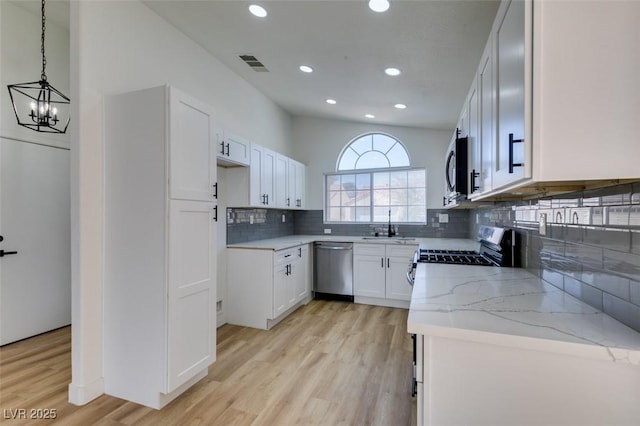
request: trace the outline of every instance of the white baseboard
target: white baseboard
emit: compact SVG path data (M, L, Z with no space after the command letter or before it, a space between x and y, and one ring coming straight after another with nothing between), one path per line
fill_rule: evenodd
M69 384L68 391L68 402L75 405L84 405L104 394L104 381L102 377L90 383L83 385L74 384L74 383Z

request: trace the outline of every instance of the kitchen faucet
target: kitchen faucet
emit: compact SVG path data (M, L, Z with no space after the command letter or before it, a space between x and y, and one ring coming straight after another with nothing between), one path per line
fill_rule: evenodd
M395 235L395 233L391 224L391 209L389 209L388 216L388 237L391 237Z

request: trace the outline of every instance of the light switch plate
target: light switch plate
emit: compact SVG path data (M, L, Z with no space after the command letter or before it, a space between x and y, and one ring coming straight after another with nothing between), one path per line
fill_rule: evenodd
M284 214L282 214L282 222L285 223L286 221L286 215Z
M249 223L252 224L254 223L254 217L253 215L249 215Z

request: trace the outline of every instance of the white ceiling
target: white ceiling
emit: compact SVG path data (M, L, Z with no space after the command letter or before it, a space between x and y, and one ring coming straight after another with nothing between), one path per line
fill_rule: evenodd
M248 12L249 0L149 0L144 3L291 114L394 125L453 130L478 63L500 0L391 0L389 11L376 14L368 8L366 0L255 0L267 9L269 15L261 20ZM48 0L47 15L57 22L68 19L68 1ZM239 59L240 54L254 54L270 72L255 72ZM397 77L389 77L382 71L389 66L400 68L403 73ZM303 63L315 68L312 74L304 74L297 69ZM25 1L26 5L39 14L39 2ZM397 103L407 104L407 110L398 110L392 106ZM325 103L327 98L336 99L336 106ZM365 119L366 113L374 114L376 119Z
M268 9L268 17L261 19L248 13L249 1L161 1L151 0L147 5L291 114L398 125L443 129L453 129L479 61L499 2L480 0L391 0L391 8L386 13L375 13L368 8L366 1L272 0L255 1ZM240 54L251 54L261 61L270 72L255 72L239 59ZM389 66L400 68L403 73L398 77L389 77L382 71ZM297 69L303 63L315 68L313 73L306 75ZM407 104L407 109L401 111L393 107L397 103ZM325 103L326 98L334 98L338 103L332 106ZM368 112L377 117L370 121L363 116Z

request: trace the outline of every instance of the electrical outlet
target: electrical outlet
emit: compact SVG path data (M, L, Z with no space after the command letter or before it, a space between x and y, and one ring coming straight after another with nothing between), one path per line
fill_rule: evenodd
M449 218L448 214L444 213L440 213L442 214L439 214L439 223L447 223L449 222Z
M542 213L539 218L539 234L542 236L546 235L546 223L547 221L546 214Z
M249 215L249 223L252 224L254 223L254 217L253 215Z
M475 217L476 224L479 224L479 213L477 213L476 212Z
M324 234L331 234L331 229L329 228L325 228L324 230Z
M282 222L285 223L286 221L286 215L284 214L282 214Z

